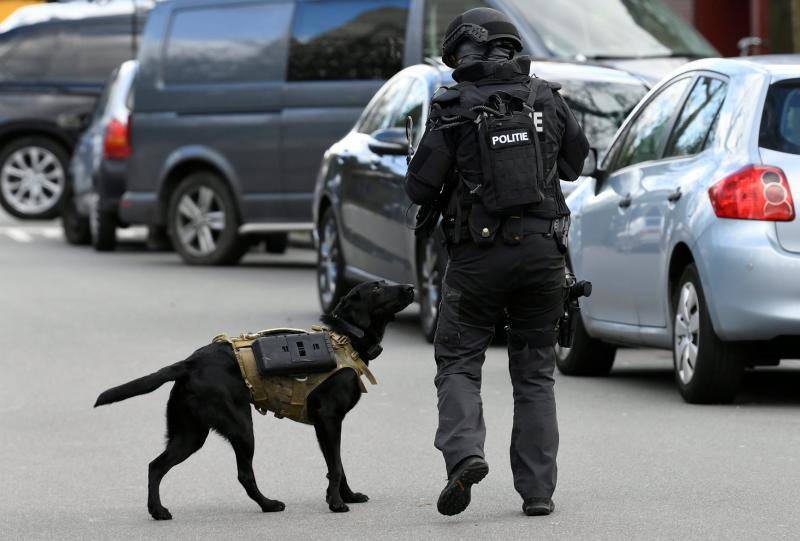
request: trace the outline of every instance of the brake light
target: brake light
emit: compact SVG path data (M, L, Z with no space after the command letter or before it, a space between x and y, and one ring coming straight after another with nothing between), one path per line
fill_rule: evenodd
M104 146L104 157L108 159L128 159L132 153L132 148L130 142L130 116L126 123L117 119L112 119L106 130Z
M750 165L725 178L709 188L709 196L717 217L724 218L769 221L792 221L795 217L795 209L789 184L783 171L776 167Z

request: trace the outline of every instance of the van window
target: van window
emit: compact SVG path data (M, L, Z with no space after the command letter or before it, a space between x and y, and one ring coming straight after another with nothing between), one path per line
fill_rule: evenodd
M285 67L285 58L276 48L286 31L291 13L291 2L266 4L248 3L209 7L180 9L173 14L166 44L162 76L164 83L178 85L233 83L251 83L282 80Z
M39 25L35 26L24 27L6 32L0 35L0 81L15 81L38 82L45 80L51 60L52 53L56 46L57 27L53 25Z
M480 0L427 0L425 4L423 50L424 57L442 57L441 46L447 26L457 16L470 9L481 7L492 7Z
M700 77L689 95L682 111L674 127L670 142L663 157L676 157L693 155L702 151L712 139L714 127L726 95L726 83L718 79L706 77Z
M344 0L328 1L302 0L297 3L290 44L288 80L296 81L345 80L381 80L390 78L403 67L405 40L409 0Z

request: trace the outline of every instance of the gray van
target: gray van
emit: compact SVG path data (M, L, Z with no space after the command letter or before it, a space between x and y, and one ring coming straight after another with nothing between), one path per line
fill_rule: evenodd
M320 163L326 148L349 131L367 102L386 80L406 66L419 63L426 57L437 56L444 28L454 16L467 9L486 5L505 11L519 24L528 53L535 57L609 63L626 70L644 66L664 72L689 58L716 54L704 40L658 0L610 0L601 15L591 0L177 0L158 4L151 13L142 40L131 125L132 154L126 191L121 202L120 217L123 222L165 226L184 261L195 264L223 264L238 261L252 240L266 240L268 251L282 251L288 230L312 230L312 195ZM568 21L583 33L569 37L560 30Z

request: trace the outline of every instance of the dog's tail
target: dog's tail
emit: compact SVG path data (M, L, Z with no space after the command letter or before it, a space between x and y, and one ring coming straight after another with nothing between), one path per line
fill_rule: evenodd
M174 381L180 378L187 373L188 369L186 365L186 361L182 361L163 368L153 373L107 390L100 394L94 406L96 407L113 403L137 396L149 393L155 390L165 383L170 381Z

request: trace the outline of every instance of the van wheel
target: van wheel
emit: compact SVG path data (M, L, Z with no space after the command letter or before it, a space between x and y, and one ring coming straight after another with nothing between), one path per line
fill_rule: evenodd
M68 156L62 147L48 138L35 136L22 138L7 145L0 153L0 204L10 215L23 219L48 219L56 217L67 193L67 172Z
M675 290L673 301L674 324L673 329L673 357L676 382L683 397L688 403L727 403L732 401L740 390L744 368L733 347L720 340L713 329L696 267L691 263L684 271Z
M329 207L323 212L318 231L319 239L317 250L317 258L318 292L321 308L324 313L330 313L349 289L345 276L345 264L340 242L338 227L333 209Z
M116 212L100 211L96 202L92 205L90 218L91 232L91 241L94 248L97 252L112 251L116 250L116 231L118 224Z
M285 253L288 247L288 233L269 233L265 239L265 244L266 252L272 254L281 254Z
M238 232L239 222L233 197L225 183L215 174L208 172L199 172L190 175L183 180L174 191L170 199L168 215L168 230L174 247L184 261L192 265L225 265L237 263L245 253L247 246L240 237Z
M590 337L586 331L581 316L578 317L572 348L566 348L556 345L556 365L562 374L573 376L608 376L613 366L617 348L612 345Z
M424 336L429 343L433 342L438 322L439 310L441 295L442 282L448 257L446 252L434 235L430 235L420 248L418 257L417 268L419 283L420 324Z
M91 241L91 237L89 219L81 215L78 211L73 200L66 201L61 211L61 222L65 240L72 245L88 245Z

